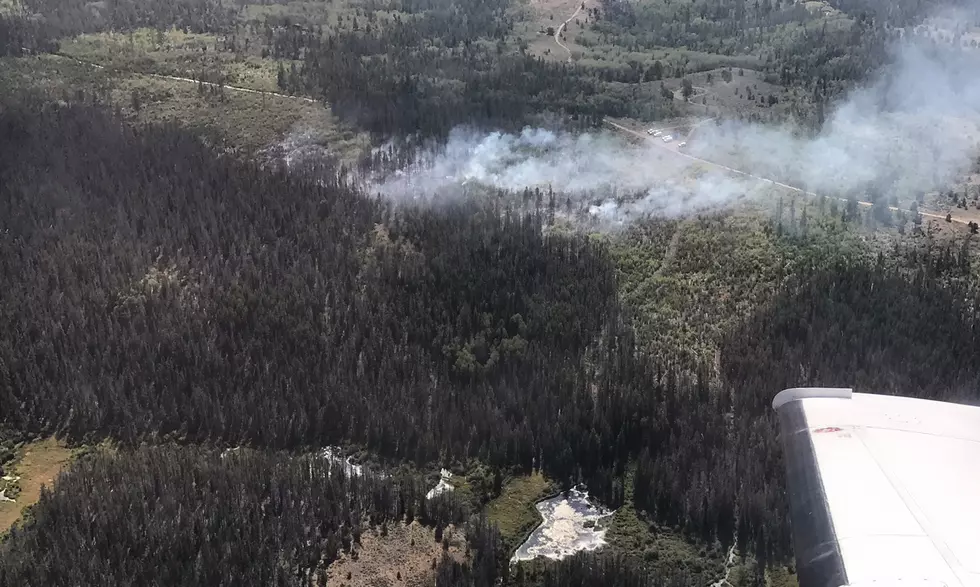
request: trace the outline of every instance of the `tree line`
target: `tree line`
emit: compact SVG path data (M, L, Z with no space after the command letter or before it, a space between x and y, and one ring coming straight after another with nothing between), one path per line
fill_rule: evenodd
M540 196L519 207L503 196L430 207L388 204L365 196L337 179L267 168L219 154L177 126L132 128L91 105L34 105L11 107L0 113L0 387L0 425L29 434L61 434L79 443L112 437L128 445L164 440L289 449L348 443L366 447L384 459L429 464L480 460L497 472L541 469L566 487L581 481L611 508L623 503L627 468L636 464L633 500L650 519L700 538L730 544L735 536L762 561L787 559L790 548L777 430L768 404L777 390L802 384L853 385L857 390L976 400L977 375L971 360L978 350L975 295L958 276L970 270L966 252L932 251L895 265L854 260L800 267L773 301L724 338L719 370L680 363L667 353L643 353L631 327L631 309L617 303L615 269L603 245L579 235L544 232L548 211Z
M589 587L597 585L620 587L692 587L697 584L684 571L677 571L664 576L645 568L631 557L614 554L588 552L576 554L559 561L535 562L519 565L506 576L503 584L515 587ZM457 563L447 556L439 563L436 581L437 587L464 587L490 585L485 579L492 577L473 565Z
M26 14L39 21L56 37L61 37L106 31L125 31L143 27L165 29L172 27L196 33L224 31L234 23L235 9L219 0L112 0L94 4L83 0L23 0L23 9Z
M169 446L118 452L96 451L83 456L61 475L53 488L45 488L25 523L12 529L0 544L0 583L25 586L96 585L229 585L324 586L330 578L330 564L342 554L357 558L365 531L385 535L388 526L416 521L435 530L436 539L450 523L465 530L466 554L461 560L445 554L432 570L437 587L542 587L606 585L629 587L687 587L695 584L682 570L667 575L652 574L629 556L583 552L561 561L509 567L495 527L481 515L472 515L449 494L427 501L421 479L407 474L393 477L378 473L351 476L346 468L316 455L299 456L252 450L220 451L195 447Z
M544 61L508 47L505 41L514 33L507 0L488 0L462 5L454 0L434 2L394 2L383 8L408 12L406 18L397 14L386 21L370 18L359 24L355 17L352 28L323 35L318 29L289 26L276 27L269 42L273 57L304 60L299 68L280 69L279 82L284 91L320 95L335 112L373 133L386 136L445 136L451 128L463 124L516 130L545 114L555 114L581 127L599 126L604 115L624 116L629 110L627 103L604 96L599 80L590 72Z
M0 56L22 56L28 54L57 52L59 39L80 34L110 31L129 31L143 27L165 30L173 27L192 32L216 32L225 30L234 24L235 11L216 0L110 0L106 2L89 2L85 0L24 0L16 10L0 15Z
M576 447L590 445L585 474L627 447L615 422L603 424L602 439L577 433L581 422L593 421L597 410L608 410L611 418L628 417L618 405L596 405L585 382L592 377L580 359L604 326L616 292L612 269L599 245L583 237L543 235L541 212L522 214L491 204L462 204L439 210L388 207L334 182L313 181L215 155L197 139L175 127L131 130L95 108L72 106L2 114L2 273L7 284L0 305L4 333L0 347L0 413L9 425L38 434L58 432L80 442L109 435L128 443L167 438L283 448L356 442L391 458L425 462L478 457L496 467L511 466L526 470L544 463L563 463L565 479L576 471ZM630 339L611 335L603 353L630 356Z
M440 531L449 524L465 524L466 511L449 494L427 501L425 485L417 477L384 478L374 475L348 475L344 467L317 456L292 457L269 452L235 451L223 454L212 449L163 447L116 453L101 451L86 455L60 476L53 489L44 488L26 523L11 530L0 545L0 584L29 586L90 585L260 585L293 586L326 585L327 567L342 553L355 553L365 530L416 521ZM484 525L471 532L484 557L496 562L495 532Z
M819 11L810 11L799 3L764 0L752 3L730 0L706 0L685 4L636 4L619 0L603 0L600 7L593 9L594 30L603 41L627 44L635 51L650 50L666 46L706 52L724 57L729 66L734 62L764 73L770 83L807 88L813 92L812 102L821 110L828 99L865 78L889 60L889 45L901 36L895 26L923 16L933 3L911 2L889 3L887 8L871 11L861 2L833 3L851 19L832 18ZM680 78L692 68L705 68L713 66L676 60L670 72ZM657 79L659 73L647 67L644 80ZM816 116L822 124L822 111ZM641 70L633 69L637 77Z

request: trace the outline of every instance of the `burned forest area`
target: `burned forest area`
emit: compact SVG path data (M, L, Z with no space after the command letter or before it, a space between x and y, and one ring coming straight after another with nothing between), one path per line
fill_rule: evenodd
M700 208L629 208L631 198L647 203L631 169L622 171L629 188L530 181L525 186L478 166L461 167L439 145L506 152L507 178L530 176L539 151L553 144L585 151L598 165L643 139L610 138L609 119L623 129L729 115L747 123L789 121L816 134L835 101L888 60L885 44L930 7L899 2L889 9L869 0L833 3L833 13L808 11L801 3L734 0L573 2L569 15L506 0L332 0L282 3L225 0L0 0L0 586L796 586L782 447L771 398L783 388L812 385L962 402L980 402L980 291L977 288L975 242L966 222L922 219L932 194L910 206L882 190L865 208L862 194L802 191L698 200ZM587 526L601 547L533 561L511 559L541 520L534 505L578 490L607 511ZM729 189L711 178L707 160L666 182ZM943 185L969 213L974 184ZM746 104L725 105L724 83ZM453 184L442 180L469 168L473 175Z

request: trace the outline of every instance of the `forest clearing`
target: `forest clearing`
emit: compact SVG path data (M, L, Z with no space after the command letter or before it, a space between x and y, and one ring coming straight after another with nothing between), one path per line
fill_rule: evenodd
M17 450L17 455L12 463L4 466L4 478L0 483L0 487L6 486L6 493L12 501L0 501L0 536L8 531L21 517L24 512L36 503L40 497L42 486L50 490L62 469L70 462L73 452L65 443L54 438L49 438L29 443Z

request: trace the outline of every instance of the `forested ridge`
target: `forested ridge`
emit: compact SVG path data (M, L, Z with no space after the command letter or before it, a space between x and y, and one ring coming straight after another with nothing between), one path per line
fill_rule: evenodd
M370 131L384 135L446 135L453 127L464 124L493 128L518 129L545 111L577 119L582 126L599 126L604 115L622 116L628 112L628 105L602 98L598 81L591 74L524 54L514 54L504 44L513 26L513 17L508 14L509 0L484 0L462 4L454 1L422 2L393 1L380 7L396 13L392 22L379 23L373 17L353 31L338 32L324 37L319 31L282 27L269 30L275 56L303 60L302 66L293 75L280 75L280 86L292 92L312 91L322 95L335 112L351 117ZM402 12L415 16L402 19Z
M398 1L372 3L367 9L368 17L333 32L283 19L235 22L235 8L213 0L113 1L94 9L90 3L28 0L21 15L0 15L0 56L55 51L60 37L103 31L130 31L141 27L227 34L221 47L232 52L241 51L236 34L260 41L265 55L293 62L287 69L280 62L279 87L286 92L322 97L338 115L380 136L445 136L453 127L465 123L491 128L515 129L546 116L556 116L582 128L599 126L604 115L622 116L631 111L628 101L610 98L592 71L576 71L564 64L554 64L507 46L504 41L514 34L509 0L484 0L462 4L454 0L420 2ZM201 71L194 76L219 83L221 75ZM375 13L383 9L395 16L382 22Z
M329 27L272 10L255 18L245 2L210 0L115 0L101 4L76 0L25 0L19 13L0 14L0 55L56 51L59 40L83 33L131 32L142 27L215 34L214 50L242 57L251 51L278 61L278 86L283 91L322 98L343 119L380 137L442 136L459 123L506 130L556 119L573 128L597 127L605 116L661 119L678 112L672 93L640 88L640 84L734 63L761 71L770 82L808 89L804 98L821 111L835 95L863 79L889 59L889 47L923 17L938 7L935 1L890 3L840 2L819 10L793 2L712 0L680 3L605 1L583 12L587 34L576 41L584 46L614 45L627 51L622 61L601 56L574 65L549 60L528 50L527 37L519 32L517 11L510 0L457 1L363 0L352 5L356 14L339 14ZM678 56L668 60L641 63L634 55L678 48ZM201 67L189 75L212 82L223 82L227 73ZM688 50L718 57L689 62Z
M226 4L218 0L109 0L105 2L94 3L83 0L23 0L20 10L32 20L42 24L47 33L55 37L61 37L107 30L122 31L142 27L164 28L175 27L196 32L224 30L232 25L235 9L230 3Z
M646 533L674 532L697 547L726 551L737 540L739 554L758 563L757 580L792 557L778 428L769 402L784 387L819 385L976 403L980 398L978 306L969 245L928 245L869 260L838 251L809 254L806 229L774 222L768 235L797 247L800 257L780 265L745 317L726 291L706 317L731 309L712 359L644 339L637 326L643 300L621 298L623 274L605 240L553 226L564 195L536 190L463 196L441 205L387 201L359 192L330 162L313 169L226 155L179 124L127 126L118 115L122 106L93 105L80 90L61 101L0 104L0 463L18 440L56 435L74 444L119 443L80 458L0 544L0 585L321 585L332 560L354 550L360 532L418 520L435 528L464 524L469 548L465 561L445 555L431 569L438 586L701 585L690 568L664 573L645 556L617 548L510 568L496 528L476 511L500 493L501 480L539 471L563 490L582 482L606 507L633 507ZM530 54L517 32L514 4L504 0L375 0L332 14L328 28L243 4L211 0L23 0L20 10L0 14L0 57L52 52L68 35L149 28L148 35L209 33L196 52L234 54L236 66L259 54L273 79L267 88L325 100L336 115L388 145L360 158L364 176L396 170L457 125L515 130L529 123L566 128L593 128L606 116L664 117L678 109L670 89L651 100L638 98L640 85L689 74L683 60L642 66L629 55L674 48L742 59L774 83L805 88L817 106L885 61L887 45L934 3L830 2L847 15L823 15L780 1L602 2L586 10L589 38L621 44L629 62L558 63ZM429 501L418 471L478 467L482 477L461 498ZM351 478L317 453L329 444L362 450L382 474ZM640 219L659 254L683 221L660 224ZM654 278L636 287L643 296L665 292ZM861 218L856 199L844 216ZM204 66L190 76L212 79Z
M635 462L634 503L654 520L707 540L739 541L763 563L791 555L777 431L768 403L777 390L801 384L852 385L861 390L976 401L977 374L969 360L978 350L974 297L957 275L969 274L969 259L947 250L889 265L853 260L813 267L787 280L780 295L727 337L722 347L720 378L708 366L691 371L638 351L627 309L616 303L613 268L601 245L584 237L543 233L544 213L535 205L523 213L492 202L463 203L439 209L393 208L336 182L317 181L221 156L178 127L131 129L91 106L9 108L0 115L0 260L5 286L0 302L0 407L4 425L36 434L58 433L79 441L110 437L129 443L164 439L294 449L353 442L395 462L431 463L477 458L497 469L519 472L539 467L566 486L580 481L612 508L625 499L624 473ZM476 580L447 560L440 573Z
M0 15L0 54L9 55L56 51L59 40L82 33L133 31L141 27L215 34L214 50L241 57L261 46L261 55L278 61L277 85L281 91L322 98L341 119L381 137L443 137L458 124L513 131L525 125L560 120L566 127L595 128L606 116L662 119L679 111L671 91L642 89L639 84L684 75L710 66L682 62L643 64L631 57L624 62L600 59L574 65L548 60L527 50L527 41L518 31L514 7L509 0L365 1L356 4L356 15L339 15L334 27L270 13L256 19L242 4L209 0L117 0L109 2L26 0L21 13ZM906 3L881 13L859 4L841 6L846 12L829 16L794 3L713 1L676 4L654 2L639 4L609 0L587 10L589 37L580 43L616 43L634 52L655 52L665 47L702 52L758 69L770 82L807 89L806 99L821 110L836 94L860 81L889 58L888 48L901 34L896 27L905 26L934 7L933 3ZM227 73L203 66L181 74L223 84Z
M511 408L507 412L472 421L486 427L503 418L515 426L513 442L494 447L528 466L535 456L530 430L516 427L519 415L549 412L550 406L531 407L513 381L548 362L571 362L599 327L601 315L583 309L608 306L614 284L596 246L581 238L543 237L539 218L471 208L439 214L407 209L385 226L386 208L339 185L319 185L215 156L198 141L177 128L132 132L93 109L72 107L43 113L7 112L4 118L5 274L16 277L5 298L5 346L15 362L2 399L5 417L41 432L61 431L79 439L94 430L108 430L124 440L174 432L189 440L224 439L279 447L355 439L384 447L382 452L424 460L461 451L472 431L456 422L469 416L451 404L436 404L437 413L426 413L433 390L473 386ZM32 291L57 301L39 312L28 312ZM373 410L383 404L394 418L420 418L397 427ZM159 401L163 388L191 401ZM28 186L47 184L46 196L38 197ZM468 446L473 455L487 449L483 441ZM335 415L357 411L341 426ZM255 407L263 422L247 412Z
M57 51L59 39L80 34L107 31L125 31L143 27L166 29L172 27L197 32L218 32L231 27L235 10L217 0L112 0L105 2L88 2L84 0L27 0L15 4L18 8L10 12L0 12L0 56L20 56L26 54Z
M346 476L344 468L314 455L296 458L281 454L246 451L225 452L199 449L145 448L123 454L98 453L76 463L51 492L46 490L32 512L32 522L0 543L0 583L35 586L126 584L131 585L326 585L329 565L342 553L356 553L365 532L384 534L395 524L418 522L435 529L437 539L450 524L465 527L469 557L462 562L444 554L433 570L437 587L490 587L502 578L506 584L549 587L603 584L627 587L682 586L692 585L682 572L665 578L653 577L628 557L586 554L511 575L500 556L497 532L481 517L469 517L451 495L434 501L424 499L425 488L413 477ZM107 485L115 488L110 499L104 492ZM63 553L55 557L39 557L48 552Z
M440 528L465 522L464 512L451 496L426 501L425 488L417 478L384 479L371 475L351 476L341 467L316 456L293 458L280 454L240 451L225 454L203 449L144 448L128 454L94 454L78 462L32 510L32 523L22 530L15 530L0 546L0 584L32 586L83 585L325 585L326 567L342 552L350 552L360 540L366 521L373 529L412 520ZM492 561L495 555L493 530L484 526L469 533ZM105 487L114 487L111 497L105 493ZM43 553L60 553L50 558Z

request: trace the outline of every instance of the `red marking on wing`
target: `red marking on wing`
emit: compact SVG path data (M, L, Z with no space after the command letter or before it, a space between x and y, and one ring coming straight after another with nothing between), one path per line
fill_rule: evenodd
M838 427L823 427L825 428L820 428L813 431L814 434L823 433L837 432L841 432L843 430Z

